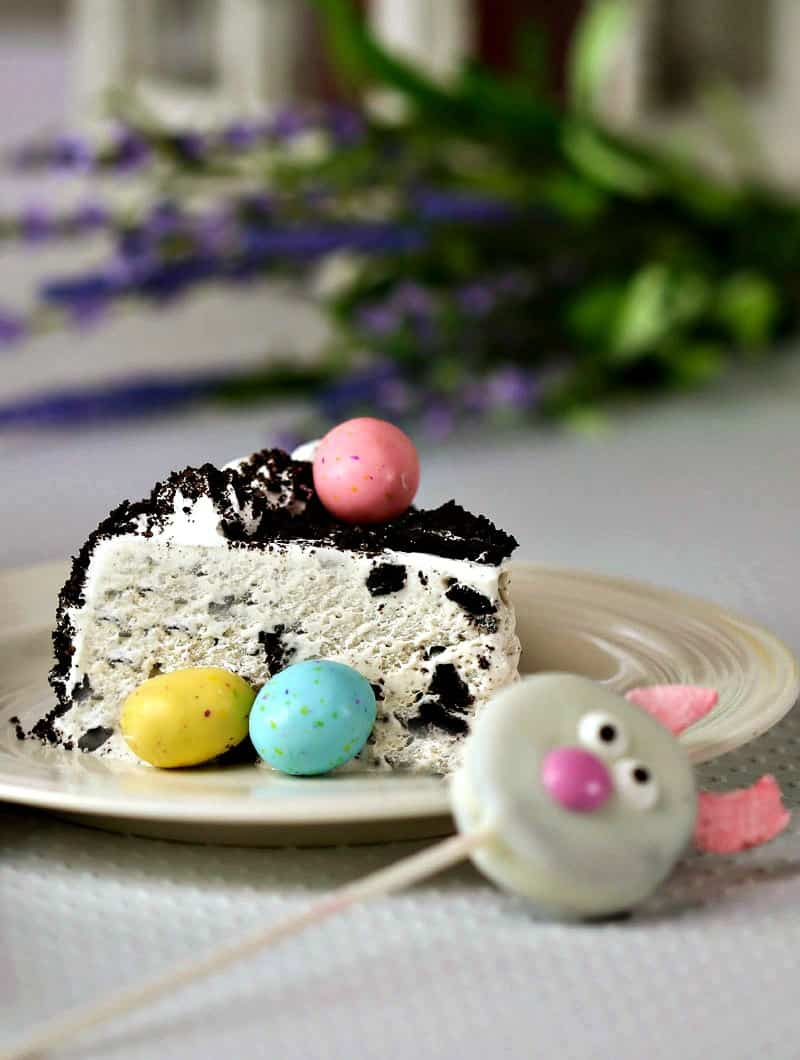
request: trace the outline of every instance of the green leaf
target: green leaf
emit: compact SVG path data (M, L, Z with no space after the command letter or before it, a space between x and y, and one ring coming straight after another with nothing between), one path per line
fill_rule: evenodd
M325 27L332 54L339 70L348 81L360 87L370 82L377 82L402 94L418 116L445 128L448 134L477 135L490 141L497 140L521 144L536 143L555 148L559 123L555 110L527 86L505 82L474 65L466 67L458 83L451 89L438 84L418 68L387 51L369 32L350 0L315 0L325 17Z
M671 159L665 161L664 171L668 190L694 214L701 218L712 222L730 224L735 222L745 202L745 189L718 180L695 166L682 160Z
M780 296L773 283L758 273L743 270L728 278L720 285L714 310L715 316L736 343L744 347L761 347L773 336L780 313L781 305Z
M622 362L635 359L655 346L666 333L669 325L667 302L669 290L669 270L663 264L653 264L642 269L632 278L621 304L614 331L612 352L615 360Z
M393 55L381 46L369 32L361 16L350 0L314 0L325 16L325 30L332 56L339 71L345 79L360 88L371 81L377 81L400 91L418 108L442 119L452 121L457 127L459 108L451 93L420 72L417 68Z
M562 137L562 147L566 156L578 170L610 191L634 198L649 198L660 190L661 180L657 169L618 144L608 135L584 121L575 119L565 122Z
M540 192L545 201L572 220L584 222L596 219L606 207L608 198L602 189L578 174L566 169L559 169L546 176L539 185Z
M474 127L479 128L483 136L492 139L509 139L517 151L522 146L534 144L556 149L561 122L553 106L527 86L503 81L477 64L467 64L455 89Z
M622 306L624 297L624 286L617 282L610 281L596 283L577 295L568 307L566 314L566 325L569 332L584 346L595 349L604 349L608 346Z
M660 263L652 263L639 270L631 280L621 304L612 339L611 355L618 362L632 361L654 350L674 333L687 328L707 309L710 296L710 285L704 277L693 271L677 272Z
M614 66L618 60L618 49L623 38L630 30L635 6L626 0L595 0L589 4L573 35L567 62L568 97L575 111L593 111L598 94L607 83Z
M595 439L606 437L613 431L612 422L608 413L595 407L579 405L565 413L564 423L567 427L577 433L588 438Z
M704 386L718 378L724 372L726 365L725 351L720 345L709 342L692 342L673 347L664 358L668 369L670 381L676 387L690 389Z

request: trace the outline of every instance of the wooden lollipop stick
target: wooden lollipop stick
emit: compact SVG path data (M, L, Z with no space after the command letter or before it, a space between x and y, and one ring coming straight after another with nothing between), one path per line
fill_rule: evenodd
M197 979L214 973L229 965L329 917L352 905L400 890L463 860L475 849L487 841L492 833L489 828L468 834L459 834L333 891L318 902L278 923L251 933L234 942L223 945L200 958L183 961L150 980L120 991L101 1002L70 1011L47 1022L17 1043L0 1049L0 1060L21 1060L41 1053L109 1020L155 1000Z

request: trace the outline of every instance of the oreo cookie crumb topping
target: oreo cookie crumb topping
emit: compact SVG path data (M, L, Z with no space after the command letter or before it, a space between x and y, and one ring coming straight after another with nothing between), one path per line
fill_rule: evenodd
M468 730L468 725L465 719L460 716L474 700L469 688L453 664L437 664L429 689L429 694L419 705L418 714L407 723L411 730L434 726L455 735L464 735Z
M384 691L380 683L370 683L370 687L371 687L375 696L376 702L381 702L384 698Z
M484 616L496 613L496 606L490 599L471 587L461 584L454 580L445 594L447 598L455 603L471 616Z
M451 578L450 587L444 595L463 609L468 615L473 624L487 633L493 633L497 631L497 620L493 617L496 613L496 604L473 588L459 583Z
M437 664L429 689L431 694L438 697L444 705L450 709L461 711L465 710L474 700L465 681L461 677L453 663Z
M270 631L261 631L258 635L258 642L263 646L265 658L271 677L287 667L290 660L295 653L295 649L287 645L283 638L286 628L283 624L278 624Z
M437 700L425 700L420 705L418 715L408 720L408 729L417 730L433 726L456 736L466 735L468 731L468 725L465 719L449 711Z
M89 679L88 674L85 674L80 684L73 690L72 697L72 702L81 702L90 697L93 691Z
M50 711L42 718L37 721L28 734L29 736L54 746L60 745L67 749L71 749L71 741L62 741L61 737L55 728L54 723L58 717L62 716L72 705L71 701L59 704Z
M490 663L487 657L483 655L478 657L478 665L480 669L487 670L490 668Z
M445 647L441 645L432 645L427 648L424 654L424 659L429 660L433 657L445 652Z
M78 740L78 749L85 752L92 752L96 750L110 738L113 734L113 730L102 726L97 726L87 730Z
M26 735L20 721L19 717L15 715L9 718L9 723L14 725L16 738L19 740L25 740Z
M418 571L418 576L420 583L424 586L428 586L428 577L422 571Z
M405 587L407 576L406 566L396 564L382 563L372 568L366 581L367 589L373 597L386 595L400 591Z

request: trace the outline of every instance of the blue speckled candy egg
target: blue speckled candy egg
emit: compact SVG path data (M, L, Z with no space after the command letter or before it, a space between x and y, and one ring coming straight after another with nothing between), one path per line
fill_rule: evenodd
M285 773L308 776L325 773L350 760L362 749L374 725L376 714L375 696L369 683L353 668L338 662L326 660L307 660L289 666L271 678L258 693L250 714L250 737L261 758L273 767Z

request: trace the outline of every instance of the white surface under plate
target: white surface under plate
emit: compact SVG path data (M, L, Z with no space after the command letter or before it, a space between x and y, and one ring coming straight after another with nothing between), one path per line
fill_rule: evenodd
M104 760L17 740L9 719L17 714L27 727L53 705L46 677L51 662L50 633L56 595L67 571L64 564L50 564L0 572L0 597L5 605L0 620L0 799L37 806L104 828L185 840L248 845L333 844L442 835L451 828L445 782L439 778L380 773L346 773L318 779L291 778L254 766L168 771ZM633 581L521 563L513 565L512 589L522 646L522 671L564 670L585 674L621 692L640 683L687 682L715 686L720 692L720 704L684 737L691 758L699 763L740 746L774 725L794 705L800 686L797 663L787 648L767 631L703 601Z

